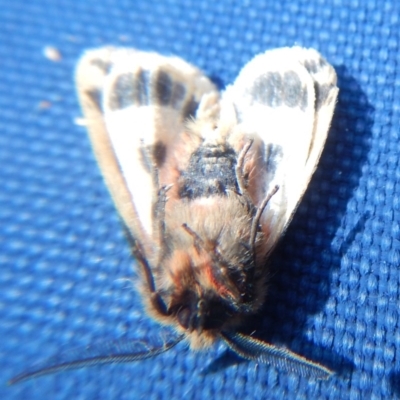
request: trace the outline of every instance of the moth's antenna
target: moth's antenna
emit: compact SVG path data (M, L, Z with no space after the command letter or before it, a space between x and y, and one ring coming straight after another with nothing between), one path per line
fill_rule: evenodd
M122 340L88 346L83 348L79 348L74 351L65 352L55 357L51 358L28 371L20 374L11 379L8 383L10 385L41 376L63 371L83 368L89 366L108 364L125 363L146 359L156 356L170 349L179 343L184 337L184 335L176 336L176 334L171 337L162 338L161 334L158 344L154 345L147 341L137 340Z
M321 365L298 355L285 348L278 347L255 338L240 333L226 332L222 332L221 337L232 350L241 357L246 359L268 364L273 366L304 377L322 380L327 379L333 375L333 371Z

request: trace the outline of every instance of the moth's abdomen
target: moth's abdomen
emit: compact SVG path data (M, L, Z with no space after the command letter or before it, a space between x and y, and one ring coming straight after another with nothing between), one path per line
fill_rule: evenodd
M179 197L190 199L190 200L201 197L209 197L215 195L221 195L226 196L228 192L239 192L237 179L235 170L237 161L237 154L229 145L208 145L206 146L200 146L190 157L188 166L186 170L182 171L179 181Z

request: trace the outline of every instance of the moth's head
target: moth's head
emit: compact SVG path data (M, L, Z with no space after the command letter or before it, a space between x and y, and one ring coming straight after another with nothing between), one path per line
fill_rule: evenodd
M168 271L168 277L165 276L164 287L160 294L166 306L166 313L170 322L174 323L180 330L195 338L196 344L191 340L193 348L203 346L204 339L213 339L217 337L220 331L230 328L237 324L237 320L242 316L246 306L245 302L246 298L245 292L246 288L243 281L243 277L239 276L238 269L234 269L222 259L218 259L211 249L200 249L195 247L188 249L174 251L166 262L164 271Z
M237 312L230 301L219 296L212 291L199 294L196 290L188 290L174 296L174 300L169 311L174 317L181 328L188 332L194 332L201 333L209 331L221 330L226 324Z
M258 233L252 241L252 211L245 202L233 196L212 196L180 203L170 211L166 220L165 241L162 257L155 271L155 280L154 285L163 305L151 313L162 322L173 325L188 335L193 347L201 347L201 343L197 346L190 339L197 336L217 338L221 332L233 329L241 323L244 317L257 311L264 299L264 293L262 289L265 285L263 270L256 265L255 251L258 251Z

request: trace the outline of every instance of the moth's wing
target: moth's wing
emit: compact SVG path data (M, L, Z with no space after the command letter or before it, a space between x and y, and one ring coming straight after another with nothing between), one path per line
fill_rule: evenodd
M278 192L274 194L262 216L261 224L267 237L267 248L272 249L290 221L316 167L326 139L337 96L336 75L332 66L327 63L316 50L297 47L272 50L257 56L245 66L232 86L228 87L223 96L221 118L229 114L229 108L233 106L237 126L231 140L234 145L241 146L250 139L254 140L247 156L258 160L250 174L249 187L251 196L255 204L259 205L268 193L272 191L275 185L279 186Z
M163 164L174 143L182 133L185 121L194 115L200 101L204 94L216 91L215 87L199 70L178 58L137 51L132 49L108 47L87 51L78 63L76 74L78 92L94 150L103 175L118 210L132 236L137 239L144 250L144 258L150 260L156 251L158 237L154 227L154 210L158 189L156 171L163 168Z

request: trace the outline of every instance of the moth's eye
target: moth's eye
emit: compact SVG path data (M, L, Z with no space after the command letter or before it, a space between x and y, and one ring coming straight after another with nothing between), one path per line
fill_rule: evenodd
M184 307L180 308L176 315L179 323L183 328L188 329L190 325L191 315L191 311L189 307Z
M244 264L242 269L238 270L239 269L228 269L228 273L231 280L235 285L241 294L247 294L248 290L246 283L247 277L245 272L243 271L247 269L247 267L251 261L248 261L250 262Z
M209 301L208 307L208 311L206 316L204 320L203 327L205 330L210 329L216 329L221 328L226 321L232 316L232 312L226 304L224 304L217 300Z

